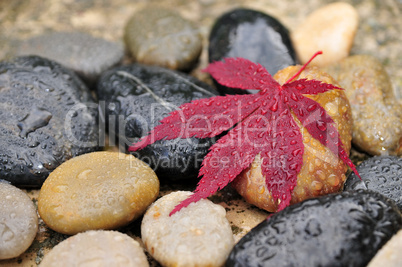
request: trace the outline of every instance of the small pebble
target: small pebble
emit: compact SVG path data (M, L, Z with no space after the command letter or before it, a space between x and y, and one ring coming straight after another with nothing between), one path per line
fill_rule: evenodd
M79 156L64 163L52 172L42 187L38 199L38 210L41 217L50 228L58 232L70 235L88 230L105 229L114 229L127 224L139 217L155 199L159 192L159 182L157 177L150 167L131 155L115 152L95 152Z
M380 248L395 234L402 228L402 215L395 203L382 195L375 192L364 190L357 191L346 191L304 201L286 208L270 217L254 228L239 241L233 249L225 266L245 267L250 266L329 266L344 266L365 267Z
M62 267L79 266L115 267L148 267L149 265L145 254L139 243L129 236L125 234L115 231L107 231L100 230L96 231L89 231L72 236L63 241L57 245L48 253L44 257L39 267L49 267L58 266Z
M294 50L289 35L289 31L275 18L261 12L248 9L236 9L226 13L217 19L211 31L209 38L209 62L219 61L227 57L242 57L263 65L272 76L279 70L297 63ZM227 88L220 85L216 85L222 94L243 94L246 92L252 93L257 90L243 90L231 88Z
M226 217L226 211L222 206L215 204L208 200L204 199L192 204L171 216L169 214L177 204L189 197L193 193L184 191L179 191L166 195L151 205L144 216L141 228L141 233L143 242L148 252L163 266L190 267L209 267L222 266L226 259L234 244L234 241L230 225Z
M359 165L356 168L360 175L361 179L353 173L350 174L345 184L344 189L345 190L367 189L378 192L395 201L400 210L402 211L402 158L395 156L375 156L364 161Z
M336 62L348 56L351 48L353 44L359 21L358 13L354 7L347 3L341 2L334 2L318 9L309 15L306 19L291 35L294 46L298 57L302 64L306 63L310 59L312 55L318 51L323 51L323 54L312 61L311 65L324 66Z
M202 47L202 37L199 31L193 23L183 18L176 11L153 6L144 8L134 14L128 22L125 29L125 41L128 48L137 62L146 64L155 65L177 70L188 70L196 63L201 53Z
M101 102L102 114L99 118L107 118L108 131L109 137L118 137L120 148L123 152L134 142L138 141L140 137L147 135L155 126L159 125L161 120L181 105L197 99L212 97L218 94L212 87L200 81L193 77L180 72L156 66L149 66L141 64L132 64L115 68L102 74L98 83L97 94ZM194 138L182 139L178 138L173 140L160 140L134 153L136 157L144 161L154 169L160 180L188 180L193 181L197 180L198 173L202 160L207 153L209 148L214 143L214 138Z
M37 56L27 56L14 58L8 62L0 62L0 112L1 116L0 125L0 177L18 186L39 188L50 172L65 161L75 156L94 151L98 149L98 122L97 118L98 106L94 102L89 90L81 80L70 70L53 61Z
M297 184L293 190L290 204L292 204L311 198L337 192L342 188L346 178L345 174L347 170L347 166L328 148L312 137L304 126L301 130L303 137L304 150L302 167L297 177ZM257 156L249 168L245 169L232 183L235 189L244 197L246 201L262 209L272 212L277 211L279 203L278 200L273 198L271 193L266 186L266 180L262 173L260 156ZM346 152L349 153L351 146L352 130L352 121L351 108L345 94L342 90L332 90L327 92L309 96L323 107L336 124L339 133ZM338 86L336 82L332 77L315 66L305 68L298 78L315 79L320 81ZM278 72L274 77L278 82L282 84L295 74L300 68L300 66L291 66Z
M397 101L393 91L391 82L385 68L379 60L369 55L353 55L337 63L322 69L327 72L337 80L345 92L351 104L354 124L353 125L353 144L363 151L372 155L402 155L402 104Z
M38 55L55 61L75 71L79 76L92 85L103 71L107 70L121 61L124 55L123 45L105 40L101 38L94 37L89 34L80 32L53 32L33 37L24 41L20 44L17 51L17 55Z
M401 255L402 247L402 230L399 230L397 234L392 237L378 252L375 256L370 262L367 267L377 267L381 266L386 267L400 267L402 264L402 253Z
M4 182L0 182L0 260L5 259L10 259L18 256L28 249L28 248L32 243L38 231L38 218L35 207L31 199L26 193L14 186Z

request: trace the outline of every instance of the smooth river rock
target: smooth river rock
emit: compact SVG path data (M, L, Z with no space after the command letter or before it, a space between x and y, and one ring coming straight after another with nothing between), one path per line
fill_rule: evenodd
M289 35L289 31L275 18L258 11L247 9L236 9L222 15L215 23L211 31L209 38L209 62L219 61L227 57L242 57L264 66L272 76L279 70L297 63L295 53ZM257 90L244 90L229 88L218 85L217 86L222 94L243 94L247 92L251 93Z
M291 35L294 46L298 57L303 65L310 59L312 55L318 51L323 51L323 54L315 59L311 64L318 66L324 66L338 61L348 56L351 48L353 44L355 35L359 24L359 19L357 10L350 4L343 2L335 2L324 6L312 12L298 28L293 31Z
M149 166L131 155L115 152L92 152L69 160L53 171L43 185L38 198L38 211L44 222L53 230L61 233L70 235L89 230L104 229L115 229L131 222L144 213L146 209L156 198L159 192L159 180L155 174Z
M21 42L18 47L16 55L38 55L55 61L73 70L82 78L91 85L94 84L101 73L117 64L123 59L124 53L123 45L100 38L95 37L83 32L54 32L36 36Z
M31 199L26 193L14 186L0 181L0 260L13 258L18 256L28 249L28 248L32 243L38 231L38 218L35 207Z
M134 64L118 67L104 73L99 81L97 93L102 111L101 117L108 126L109 137L113 143L116 137L119 146L124 150L134 142L138 141L140 137L147 135L154 126L158 125L159 121L181 105L196 99L212 97L218 94L214 89L192 77L179 72L155 66L148 66L140 64ZM181 180L192 180L196 179L200 165L209 148L213 143L213 138L200 139L196 138L187 138L189 139L162 140L134 153L134 155L148 164L154 169L160 179Z
M377 59L368 55L353 55L337 63L322 69L327 72L337 80L345 92L351 104L354 124L353 125L353 137L352 141L355 146L363 151L372 155L402 155L402 104L398 102L393 92L391 83L388 75L382 63Z
M18 186L35 187L40 187L51 171L68 159L98 149L98 133L97 106L94 102L87 87L83 83L73 72L52 61L37 56L17 57L9 62L0 62L0 177Z
M49 267L58 266L62 267L79 266L119 267L148 267L149 265L145 254L140 244L128 235L115 231L107 231L99 230L97 231L89 231L75 235L69 238L56 245L49 253L47 253L40 264L40 267Z
M201 53L202 47L202 37L200 32L194 23L180 16L181 15L172 9L167 9L153 6L149 6L142 9L133 14L126 26L125 31L125 40L127 47L136 61L140 63L160 66L178 70L189 70L197 61Z
M256 266L344 266L365 267L376 253L402 226L402 215L395 203L382 195L371 191L361 190L357 191L347 191L304 201L289 207L273 215L254 228L235 245L225 266L235 266L239 267Z
M184 208L170 217L169 214L177 204L189 197L193 193L185 191L178 191L169 194L161 198L151 205L144 216L141 227L141 234L143 242L148 252L163 266L190 267L217 267L222 266L226 259L234 244L234 241L231 228L226 216L225 209L221 206L213 203L209 200L203 199Z

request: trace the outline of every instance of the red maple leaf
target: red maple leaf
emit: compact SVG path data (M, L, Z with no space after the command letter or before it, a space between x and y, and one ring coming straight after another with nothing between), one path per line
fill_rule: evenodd
M293 190L297 183L297 176L301 169L303 162L304 146L300 129L292 115L293 113L312 136L326 146L341 159L358 175L354 165L349 158L332 119L321 105L302 94L316 94L325 92L329 90L341 88L315 80L302 79L293 81L314 57L323 52L317 52L295 75L282 85L275 81L265 68L246 59L240 58L228 58L221 62L211 63L204 71L209 72L220 84L230 87L245 89L258 89L259 93L247 95L228 95L196 100L182 105L168 116L161 120L161 124L157 126L137 143L130 147L129 151L135 151L153 143L158 140L195 137L200 138L213 137L230 129L228 133L211 146L210 151L204 158L199 174L200 180L194 194L174 208L171 215L193 202L206 198L224 187L252 163L256 155L260 154L262 171L266 181L267 187L274 199L280 199L279 211L289 205Z

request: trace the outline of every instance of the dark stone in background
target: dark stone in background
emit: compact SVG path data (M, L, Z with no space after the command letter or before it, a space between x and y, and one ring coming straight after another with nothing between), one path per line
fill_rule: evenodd
M242 57L264 66L272 76L279 70L297 63L295 52L290 39L289 32L278 20L268 15L261 12L247 9L235 9L219 17L212 28L209 39L209 62L219 61L227 57ZM218 90L223 94L240 94L256 92L256 90L244 90L236 89L236 90L219 85Z

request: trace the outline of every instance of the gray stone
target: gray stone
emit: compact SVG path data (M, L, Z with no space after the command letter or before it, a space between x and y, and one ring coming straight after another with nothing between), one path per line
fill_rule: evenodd
M125 42L132 55L137 62L147 64L160 66L178 70L188 70L196 63L200 55L202 48L202 36L193 23L183 18L177 13L172 10L165 9L153 6L145 8L135 13L128 22L125 29Z
M121 61L124 55L124 50L122 45L118 43L108 41L104 39L91 36L90 34L78 32L54 32L33 37L22 42L19 46L16 53L18 55L38 55L55 61L73 70L85 81L92 85L102 72L112 67Z

